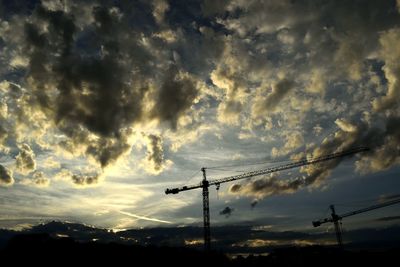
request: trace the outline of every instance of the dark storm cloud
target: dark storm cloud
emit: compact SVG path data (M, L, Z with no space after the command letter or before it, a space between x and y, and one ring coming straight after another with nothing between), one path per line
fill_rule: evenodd
M84 31L79 33L73 16L60 11L51 11L39 6L33 16L42 23L48 23L50 29L46 32L39 28L37 24L27 23L25 28L27 52L30 58L28 78L33 84L34 95L42 109L68 137L71 150L77 145L87 145L86 154L95 157L103 168L115 160L124 152L129 149L124 133L130 125L140 120L141 114L141 100L145 91L140 88L134 88L131 82L131 71L126 65L127 52L120 46L123 41L122 34L118 29L126 26L119 18L117 12L104 7L94 7L93 12L94 24ZM92 39L87 41L91 44L91 55L80 49L80 38L84 37L87 32L93 32ZM101 137L93 141L88 137L91 132Z
M4 186L8 186L13 184L14 183L14 179L11 170L10 170L2 165L0 163L0 185Z
M65 140L60 141L59 145L66 150L76 154L82 153L96 160L102 168L114 162L130 149L129 135L133 134L131 127L154 120L176 130L179 118L190 108L198 94L195 81L176 65L172 68L164 57L163 47L157 47L153 34L159 30L152 13L153 9L152 3L123 1L117 4L89 2L82 5L82 10L91 10L85 14L79 11L77 3L70 3L62 9L55 8L56 4L37 4L31 15L25 15L21 54L28 62L25 82L31 96L26 104L41 111L51 123L66 136ZM154 103L154 107L150 112L147 108Z
M152 114L153 117L157 118L161 121L165 121L169 122L172 129L177 129L177 121L180 116L191 106L198 93L196 86L193 80L188 77L181 75L175 70L170 69L167 73L166 77L164 79L160 89L156 97L156 102Z
M110 164L114 162L122 155L130 150L130 146L128 140L128 138L132 131L128 130L124 130L120 132L120 135L116 138L102 138L98 140L93 142L87 147L86 151L87 155L90 155L100 163L103 168Z
M19 153L16 157L16 166L17 170L24 174L27 174L35 170L36 168L35 154L28 144L22 144L19 149Z
M79 37L73 16L60 11L50 11L38 6L35 14L40 21L49 24L49 32L41 32L37 25L26 23L26 33L27 47L30 52L30 66L28 79L32 78L37 85L35 92L36 97L43 108L55 108L55 120L58 125L68 122L84 126L90 131L105 137L118 136L120 129L129 123L139 120L140 116L140 104L141 94L126 84L129 80L129 70L124 65L123 52L119 42L123 41L117 27L126 25L121 25L117 15L112 13L109 9L101 7L93 9L93 14L95 26L91 29L95 34L92 41L94 55L84 55L79 49ZM59 93L55 99L50 96L51 92L41 89L45 87L57 87ZM50 64L50 68L43 67Z
M304 185L304 179L297 179L286 181L273 176L271 177L267 177L259 179L247 184L243 185L236 184L230 187L230 193L237 193L249 196L253 196L261 199L272 195L283 194L288 194L296 192L300 188ZM251 206L254 207L258 202L253 201Z
M230 217L232 213L234 210L234 209L227 206L228 207L225 207L221 212L220 210L219 214L225 216L226 218Z
M149 135L147 136L148 140L147 157L147 161L151 162L153 166L155 171L158 171L162 169L164 162L164 156L162 144L162 140L161 140L160 136L153 135Z

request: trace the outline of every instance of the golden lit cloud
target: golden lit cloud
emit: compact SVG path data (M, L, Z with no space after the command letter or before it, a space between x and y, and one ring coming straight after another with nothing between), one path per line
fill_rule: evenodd
M23 179L20 183L24 185L29 185L38 187L43 188L48 187L50 184L50 179L44 176L46 175L41 171L35 171L30 179L28 178Z
M19 148L19 153L16 157L16 167L18 171L26 175L35 170L36 168L35 154L28 144L22 144Z

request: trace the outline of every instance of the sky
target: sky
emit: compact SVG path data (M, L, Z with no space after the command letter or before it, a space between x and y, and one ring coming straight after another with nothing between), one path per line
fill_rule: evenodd
M349 1L276 0L188 1L168 0L138 1L11 1L1 0L0 9L0 228L18 229L50 220L78 222L105 228L122 229L158 226L202 225L202 203L201 190L186 191L176 195L165 195L164 189L199 183L202 178L200 167L207 167L207 176L210 180L364 146L370 148L369 152L259 177L223 184L218 192L210 186L211 225L247 224L273 230L291 230L312 231L311 221L329 216L328 206L335 203L338 214L398 197L400 193L400 104L400 1L353 0ZM344 226L350 229L399 225L398 205L346 219Z

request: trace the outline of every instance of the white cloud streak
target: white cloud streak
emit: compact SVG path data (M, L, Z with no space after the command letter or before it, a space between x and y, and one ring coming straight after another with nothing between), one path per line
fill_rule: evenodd
M143 220L157 222L167 224L172 224L172 222L158 219L145 216L137 215L129 212L121 211L116 211L119 212L121 214L138 219Z

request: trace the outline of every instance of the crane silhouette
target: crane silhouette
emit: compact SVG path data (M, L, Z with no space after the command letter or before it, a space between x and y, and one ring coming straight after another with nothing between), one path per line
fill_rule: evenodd
M202 188L203 204L203 213L204 235L204 247L206 251L210 251L210 242L211 238L210 229L210 222L209 199L209 186L215 185L218 191L220 184L224 183L238 180L271 173L290 169L303 166L315 164L333 159L351 155L370 150L366 147L359 147L348 150L326 155L309 159L304 159L291 163L259 170L249 172L238 175L231 176L223 178L211 180L207 180L206 173L206 167L201 168L203 175L203 179L200 183L176 188L166 189L165 192L167 194L178 194L179 192Z
M330 205L331 213L331 217L318 220L312 222L313 226L316 227L320 226L322 224L329 222L333 222L334 224L336 236L339 248L343 248L342 232L341 229L340 223L343 218L349 217L358 214L381 208L399 203L400 203L400 198L388 201L374 205L361 209L345 213L341 215L336 214L336 213L334 205Z

